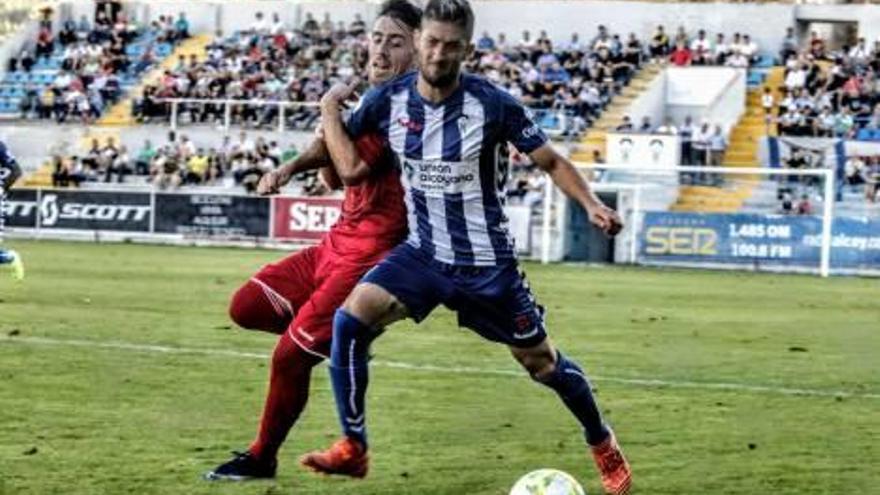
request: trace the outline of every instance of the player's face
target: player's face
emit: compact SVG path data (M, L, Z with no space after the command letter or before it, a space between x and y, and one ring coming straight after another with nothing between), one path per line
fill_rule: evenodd
M407 71L413 64L415 50L412 31L402 22L387 16L377 18L370 36L370 41L368 49L369 60L368 67L369 80L371 84L379 84Z
M438 88L448 87L456 81L459 75L461 66L473 49L466 31L462 28L455 24L429 20L424 22L418 36L418 60L422 78L431 85Z

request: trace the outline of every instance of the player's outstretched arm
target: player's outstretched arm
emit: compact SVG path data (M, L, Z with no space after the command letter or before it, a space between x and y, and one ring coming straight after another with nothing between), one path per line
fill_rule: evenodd
M350 98L354 95L354 83L350 84L336 84L322 97L321 104L322 123L325 141L337 173L344 185L354 185L360 182L370 174L370 166L360 157L355 143L347 133L342 118L341 110L343 102Z
M307 149L293 159L282 164L275 170L263 175L257 187L257 193L261 195L268 195L277 194L283 186L290 182L291 178L296 174L310 170L332 166L330 155L322 138L318 137L312 141Z
M529 155L536 165L548 174L556 185L568 196L579 203L587 212L591 222L608 235L613 236L621 231L623 224L618 214L612 209L606 206L593 192L583 177L568 160L555 151L548 142L533 151Z

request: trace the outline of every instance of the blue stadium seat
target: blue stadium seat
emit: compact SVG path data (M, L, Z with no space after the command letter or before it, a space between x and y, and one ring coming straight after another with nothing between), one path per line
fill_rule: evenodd
M164 58L170 55L172 51L172 46L168 43L162 43L157 46L157 56Z
M754 66L760 68L772 68L775 64L775 58L770 55L762 55Z
M28 78L28 77L27 73L18 71L20 72L15 72L11 74L11 81L17 83L23 83L27 82Z

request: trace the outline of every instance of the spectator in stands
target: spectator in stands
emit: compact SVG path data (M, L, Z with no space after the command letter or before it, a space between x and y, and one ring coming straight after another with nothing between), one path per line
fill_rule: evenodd
M177 188L181 183L180 168L177 156L170 149L166 148L161 152L157 154L151 169L151 174L154 178L153 183L158 189Z
M639 127L638 132L648 134L653 132L654 128L648 115L642 117L642 121Z
M761 105L765 116L771 116L775 107L775 98L772 90L769 86L765 86L762 94L761 101Z
M349 33L353 36L357 37L358 36L366 33L366 25L362 18L360 14L356 13L349 29Z
M758 45L752 40L750 35L746 33L743 36L743 40L738 50L747 61L746 67L757 62L759 59L758 55L759 49Z
M844 107L837 115L834 128L834 135L837 137L850 137L851 132L853 129L855 122L849 108Z
M200 147L188 159L186 168L184 174L183 184L199 185L207 181L210 162L209 157L204 148Z
M318 23L310 12L307 12L304 20L301 26L302 31L307 35L310 36L319 32L320 28Z
M797 215L804 216L813 214L813 207L808 193L802 194L799 202L797 203L795 211Z
M641 66L644 53L643 47L641 42L637 37L635 33L631 32L623 50L623 61L632 67L637 68Z
M724 157L728 144L727 139L720 125L715 125L714 130L708 140L709 166L721 167L724 161Z
M476 49L481 52L486 52L491 51L495 49L495 43L491 36L489 35L488 31L484 31L481 37L478 41L476 45Z
M712 52L712 64L717 65L726 65L726 62L731 53L730 46L726 43L724 33L717 33L716 38Z
M670 42L668 35L665 33L664 26L658 25L654 34L652 35L650 43L650 55L655 61L663 59L669 54Z
M694 125L692 117L688 115L681 126L678 130L681 143L681 160L684 165L695 165L696 163L693 145L693 141L694 135L697 130L695 125Z
M146 139L143 146L139 151L134 163L134 172L138 175L149 175L150 166L154 159L157 153L150 140Z
M35 64L35 61L29 50L25 49L20 53L18 60L18 64L22 70L26 73L30 73L32 69Z
M680 67L690 66L692 62L692 53L688 46L682 41L678 41L676 44L674 49L670 56L670 60L673 65Z
M786 34L781 44L779 55L780 59L780 63L784 65L789 58L796 55L798 52L798 43L792 27L786 27Z
M72 20L65 21L61 30L58 35L58 40L62 47L66 47L68 45L77 41L77 32L76 23Z
M809 45L809 52L815 60L821 60L826 59L826 45L824 40L819 36L817 32L813 31L810 36Z
M832 112L830 106L824 106L818 116L813 119L813 136L818 137L832 137L834 134L834 130L836 122L836 117Z
M729 67L738 68L748 68L750 63L748 58L745 53L741 50L735 50L728 55L725 60L725 66Z
M808 70L808 66L805 64L801 64L789 71L785 78L785 82L784 83L786 88L791 91L802 88L806 85Z
M184 12L180 12L177 20L175 23L175 28L176 32L175 37L176 40L181 40L186 39L190 37L189 28L190 30L190 24Z
M694 65L708 65L711 61L712 48L711 43L706 36L705 30L700 29L695 39L691 41L690 48L692 55Z
M126 147L124 145L119 147L118 151L115 155L110 154L106 157L107 163L105 182L111 182L114 174L117 176L117 182L121 183L124 181L124 177L133 173L134 171L132 167L131 158Z
M689 37L683 25L679 25L679 26L673 39L674 44L682 43L687 47L689 42Z
M621 124L620 124L615 128L615 132L619 132L623 133L634 132L634 126L629 115L625 115Z
M695 165L703 166L707 165L709 141L711 137L712 133L710 125L708 121L703 121L699 128L694 131L692 138L693 160ZM700 181L702 180L698 177Z
M38 59L43 58L48 59L52 53L54 48L54 38L50 27L45 27L40 28L37 38L36 49L36 58Z

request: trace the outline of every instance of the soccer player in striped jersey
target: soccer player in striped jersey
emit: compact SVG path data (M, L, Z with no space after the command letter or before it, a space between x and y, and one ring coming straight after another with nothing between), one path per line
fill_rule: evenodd
M473 13L467 0L429 0L424 9L422 28L417 35L418 70L369 91L346 122L340 114L340 102L350 96L351 88L337 85L321 100L325 139L335 163L355 160L352 138L380 131L401 164L409 229L408 238L367 274L335 315L330 373L344 437L326 451L307 454L300 461L315 472L363 477L368 471L365 395L368 378L368 348L373 338L387 325L408 316L418 323L441 303L457 313L459 324L475 331L487 339L507 345L513 355L536 381L554 390L583 427L587 444L599 469L605 491L616 495L628 492L631 481L630 469L612 432L602 418L583 370L571 359L555 348L545 333L544 310L536 302L518 265L503 208L508 174L506 158L508 142L529 156L565 193L586 210L592 223L611 236L623 227L617 213L602 204L570 162L557 153L520 103L484 78L460 73L461 63L472 53Z
M0 241L1 243L5 224L5 201L7 192L12 185L21 175L21 170L19 165L4 143L0 140ZM24 276L24 266L20 256L16 251L0 247L0 266L7 266L11 268L13 278L19 281L23 280Z
M398 168L383 139L376 134L364 134L353 144L354 158L339 166L330 162L330 156L322 140L318 139L292 163L284 165L279 172L264 178L259 188L264 195L276 192L296 172L320 167L325 178L344 183L345 191L341 217L319 244L265 266L237 291L230 304L230 315L241 327L281 334L272 357L269 388L257 436L248 449L206 474L205 479L234 481L275 477L277 453L308 401L311 370L330 354L333 315L360 278L402 240L406 233L405 209ZM381 5L370 34L368 71L370 83L375 85L411 69L414 56L413 33L421 21L421 10L407 0L387 0Z

